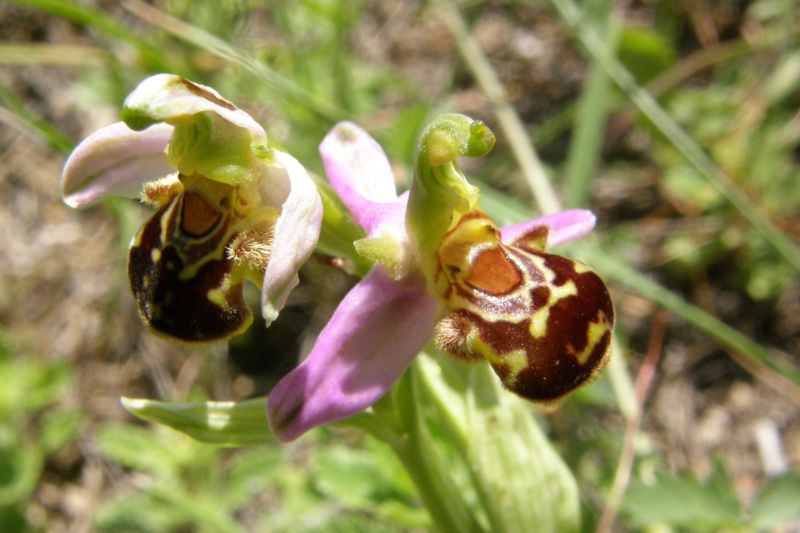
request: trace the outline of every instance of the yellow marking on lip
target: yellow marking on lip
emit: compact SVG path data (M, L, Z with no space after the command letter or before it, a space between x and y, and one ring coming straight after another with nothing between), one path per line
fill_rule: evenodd
M483 355L490 364L494 367L499 367L507 369L508 373L503 382L510 387L514 386L520 373L527 368L529 363L526 351L521 349L502 354L497 353L478 337L473 342L474 349Z
M577 261L573 261L573 265L574 271L578 274L583 274L587 273L592 272L590 268L582 263L581 263Z
M555 285L546 285L550 290L548 301L530 315L530 320L529 333L535 339L542 338L547 335L547 321L552 307L560 300L569 297L577 295L577 287L573 281L569 280L564 284L559 286Z
M605 334L610 328L608 318L604 312L598 310L598 315L593 321L589 323L587 333L587 343L584 349L579 352L574 349L570 344L567 351L574 356L580 365L585 364L597 345L602 339Z
M225 308L228 306L224 291L219 288L213 288L208 290L206 294L207 299L221 308Z
M161 257L161 250L157 248L153 248L151 251L151 259L153 263L157 263L160 261Z

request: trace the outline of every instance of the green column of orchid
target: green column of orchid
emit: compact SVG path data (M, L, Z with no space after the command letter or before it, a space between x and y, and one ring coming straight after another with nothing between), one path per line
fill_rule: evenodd
M462 156L479 157L488 153L494 146L495 136L484 123L459 114L446 114L434 119L423 132L419 144L413 185L411 189L406 217L406 229L417 251L419 264L429 281L436 268L436 256L443 236L460 217L477 206L479 190L468 183L458 166L456 158Z
M261 176L264 160L269 158L269 150L266 135L259 135L250 130L231 123L211 112L206 111L180 117L171 117L167 121L175 128L166 151L168 163L184 175L199 174L206 178L233 186L247 185L256 181ZM126 105L120 115L123 121L133 129L140 130L165 119L149 115L151 110L132 105Z

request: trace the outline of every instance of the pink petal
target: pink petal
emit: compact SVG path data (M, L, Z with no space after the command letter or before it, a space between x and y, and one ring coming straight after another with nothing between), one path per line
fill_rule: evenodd
M343 419L370 406L382 396L409 365L431 336L438 305L428 294L421 279L407 279L402 282L394 282L377 266L346 295L321 333L308 357L273 388L268 403L268 417L273 431L280 440L292 441L313 427Z
M380 219L380 212L391 208L386 205L395 203L397 197L394 179L389 162L380 146L365 130L350 122L339 122L326 136L319 148L327 176L334 190L359 224L369 232Z
M96 131L80 143L69 156L62 171L61 184L64 202L72 208L82 207L103 196L112 193L138 196L142 183L162 177L174 171L167 163L164 152L173 130L171 125L157 124L141 131L135 131L129 128L121 121Z
M544 225L551 229L547 242L548 248L577 239L587 234L595 227L596 217L591 211L580 209L572 209L540 217L518 224L501 228L501 237L504 243L509 243L536 227Z
M289 154L274 149L273 154L279 165L269 168L264 180L265 187L285 191L288 182L288 190L280 203L281 213L276 224L268 263L266 268L262 290L262 313L268 325L277 317L279 312L284 306L289 293L299 282L297 271L313 252L319 237L322 219L322 205L315 185L305 168ZM277 200L274 196L267 200Z

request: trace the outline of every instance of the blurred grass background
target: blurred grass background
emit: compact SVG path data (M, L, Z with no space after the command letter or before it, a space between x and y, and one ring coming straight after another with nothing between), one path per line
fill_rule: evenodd
M592 208L600 225L591 238L569 249L610 281L619 317L614 362L601 379L540 418L581 484L585 531L796 531L800 498L800 275L800 117L800 15L793 0L667 2L523 1L463 3L361 0L110 1L12 0L0 4L0 193L0 410L0 531L425 531L432 527L403 471L387 449L354 433L323 428L290 447L271 444L244 450L213 448L166 429L136 424L119 405L119 396L168 399L242 399L262 394L292 365L353 280L316 259L303 270L303 286L273 329L253 329L224 349L193 350L170 345L143 333L128 293L123 252L147 211L120 200L74 213L59 201L58 177L64 157L79 139L115 119L123 98L141 79L154 72L173 72L214 87L250 113L313 172L322 173L316 146L336 120L356 120L382 141L402 187L408 184L417 135L428 118L442 111L458 111L486 121L498 133L498 146L485 160L465 162L466 172L482 184L484 208L505 223L560 205Z

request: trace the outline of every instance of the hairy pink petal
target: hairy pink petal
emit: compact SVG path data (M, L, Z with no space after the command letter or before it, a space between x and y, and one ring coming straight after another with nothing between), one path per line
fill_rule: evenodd
M80 143L69 156L62 171L61 182L63 200L69 206L75 208L84 206L103 196L111 193L138 196L142 183L162 177L174 171L167 163L164 152L173 130L172 126L164 124L157 124L141 131L135 131L129 128L122 122L118 122L96 131Z
M292 441L311 428L345 418L370 406L386 392L413 360L431 336L437 309L435 301L428 294L421 279L412 278L399 282L391 280L379 267L375 268L347 294L318 338L310 354L302 363L279 382L270 395L268 403L268 417L273 431L280 440Z
M579 238L587 234L594 228L596 221L595 215L590 211L582 209L572 209L540 217L521 223L501 228L501 237L504 243L510 243L535 227L544 225L548 227L550 231L547 243L548 247L553 247Z
M303 166L289 154L274 149L274 156L279 164L278 167L271 167L265 177L265 186L281 188L288 182L289 187L288 192L280 204L281 212L276 224L268 263L266 268L262 290L262 313L268 325L277 318L279 312L284 306L289 293L299 282L297 271L313 252L319 237L322 219L322 204L315 185Z

